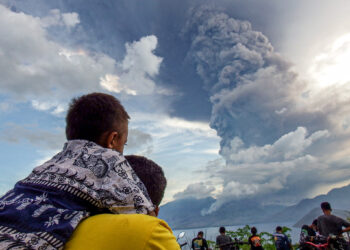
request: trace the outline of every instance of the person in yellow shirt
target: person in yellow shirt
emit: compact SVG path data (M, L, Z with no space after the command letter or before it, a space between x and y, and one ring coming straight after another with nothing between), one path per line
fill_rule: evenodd
M139 214L101 214L90 217L79 224L72 236L65 246L64 250L110 250L114 249L123 250L176 250L180 249L179 245L170 228L165 221L157 218L159 210L159 206L163 197L166 186L166 179L163 171L161 167L152 161L144 157L140 156L131 155L125 157L128 161L136 174L143 183L147 190L151 200L155 207L154 216Z

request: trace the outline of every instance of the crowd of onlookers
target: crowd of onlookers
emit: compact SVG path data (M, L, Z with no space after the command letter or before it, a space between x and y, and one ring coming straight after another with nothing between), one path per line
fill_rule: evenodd
M311 225L303 225L301 229L299 245L299 249L305 250L310 249L315 249L319 246L326 247L332 244L333 249L350 250L349 243L343 236L343 233L350 231L350 223L343 219L332 214L332 209L330 203L326 202L321 203L321 207L323 214L313 221ZM219 232L220 233L216 238L216 248L223 250L235 249L234 246L236 245L245 243L250 245L250 250L262 250L263 248L262 242L256 227L251 227L251 235L248 240L248 242L243 242L233 241L231 237L226 234L225 227L220 227ZM283 233L283 229L281 226L277 226L273 236L274 243L277 250L289 250L293 249L291 240L287 235ZM202 231L199 231L197 237L192 240L192 249L199 250L203 250L210 249Z
M219 227L219 234L216 238L216 248L219 248L221 250L227 250L236 249L233 247L243 244L249 244L252 250L263 250L263 248L260 237L257 233L257 228L252 226L251 231L251 235L248 240L248 242L244 242L236 240L232 240L230 236L226 234L226 227ZM287 235L282 232L282 227L277 225L276 231L273 235L275 244L277 250L287 250L292 249L291 242ZM210 249L206 240L204 237L203 231L199 231L196 237L192 241L191 248L195 250L206 250Z

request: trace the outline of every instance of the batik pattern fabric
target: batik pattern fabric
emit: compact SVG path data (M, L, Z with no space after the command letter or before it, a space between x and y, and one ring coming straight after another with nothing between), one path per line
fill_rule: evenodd
M106 212L127 214L136 213L146 214L154 209L145 187L122 154L114 150L101 147L95 143L83 140L73 140L66 143L62 151L40 166L36 167L28 177L16 184L13 190L11 190L0 199L0 249L48 249L61 249L79 223L88 216L99 213Z

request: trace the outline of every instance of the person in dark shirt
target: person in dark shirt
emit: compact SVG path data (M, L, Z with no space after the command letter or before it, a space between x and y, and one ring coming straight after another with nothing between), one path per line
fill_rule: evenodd
M335 216L331 214L332 210L330 205L328 202L324 202L322 203L321 204L321 208L323 212L323 215L319 216L317 220L317 226L320 234L324 236L335 235L341 235L342 233L350 231L350 223L339 217ZM345 227L345 229L342 228Z
M252 227L251 230L252 236L250 236L248 241L249 241L250 246L251 250L263 250L263 248L261 244L261 238L257 235L257 231L256 227Z
M276 248L278 250L288 250L292 249L291 244L291 242L287 235L283 234L282 231L282 227L278 226L276 228L276 233L273 234L274 239Z
M311 249L315 249L306 243L307 242L315 242L316 237L317 225L317 219L315 219L312 223L311 225L303 225L301 230L300 237L300 242L299 240L300 245L300 249L304 250Z
M227 244L233 241L232 240L227 234L226 236L226 231L225 227L220 227L219 231L220 233L221 234L217 236L216 240L216 244L220 249L221 250L229 250L231 249L231 245Z
M207 242L205 238L203 238L203 234L204 235L202 231L199 231L197 235L197 237L192 240L192 249L197 250L207 250L208 248Z
M317 227L320 234L327 237L331 235L342 236L342 233L350 231L350 223L347 221L341 218L331 214L332 210L330 203L326 202L322 202L324 203L321 203L321 208L323 212L323 215L319 216L317 220ZM338 239L341 241L344 249L349 249L349 246L347 242L342 238Z

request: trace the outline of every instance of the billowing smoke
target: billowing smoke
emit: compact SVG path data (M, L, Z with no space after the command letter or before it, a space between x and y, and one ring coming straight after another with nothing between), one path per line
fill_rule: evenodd
M267 143L278 138L291 128L285 128L284 114L294 112L290 98L297 87L295 83L296 74L289 70L289 64L276 53L267 38L260 32L253 30L249 22L237 20L220 11L215 11L208 7L203 7L193 13L193 17L187 24L186 31L191 32L192 42L189 54L195 61L197 65L197 72L205 83L205 88L210 92L213 105L211 121L211 127L217 130L218 134L222 139L222 146L227 145L235 136L239 136L243 141L259 144Z
M301 176L293 173L303 168L307 164L310 168L318 164L317 159L309 154L308 150L320 140L329 136L326 124L327 120L317 113L301 108L297 103L302 103L306 96L303 84L299 81L288 62L275 52L267 37L260 32L253 30L251 24L246 21L237 20L224 13L211 8L202 6L191 13L191 18L187 23L184 33L191 37L191 45L188 57L195 61L197 72L204 82L204 87L210 94L210 99L212 103L211 127L215 129L221 138L221 148L220 153L226 161L226 169L218 170L216 176L223 179L223 192L217 196L217 200L206 213L215 211L224 203L233 199L280 191L292 185Z

